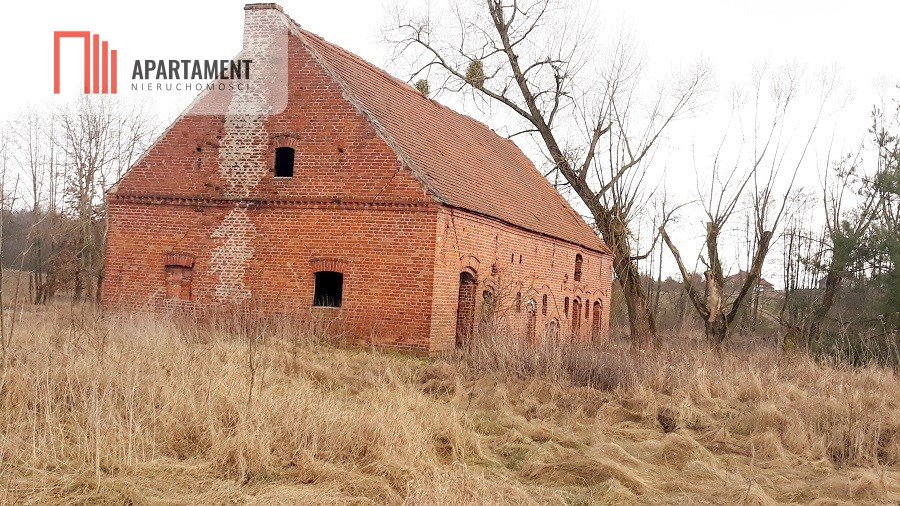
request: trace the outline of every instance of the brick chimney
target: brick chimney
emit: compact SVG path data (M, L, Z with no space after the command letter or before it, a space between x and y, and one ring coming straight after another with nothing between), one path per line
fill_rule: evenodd
M251 60L252 64L249 90L236 92L227 113L266 114L275 114L285 109L287 98L288 38L293 24L280 5L273 3L254 3L244 5L245 14L243 40L241 58Z
M289 25L289 18L284 14L283 9L280 5L273 3L254 3L244 5L245 14L244 29L244 48L247 48L248 42L252 43L259 40L261 36L265 38L272 29L286 30Z

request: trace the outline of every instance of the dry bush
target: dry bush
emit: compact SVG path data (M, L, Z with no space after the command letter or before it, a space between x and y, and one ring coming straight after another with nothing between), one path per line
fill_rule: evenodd
M262 318L254 312L107 317L61 308L27 312L21 318L12 367L0 401L0 503L158 503L404 503L421 504L673 502L811 502L815 500L880 503L900 501L900 412L897 377L888 369L823 366L804 356L781 356L770 350L716 353L686 345L641 354L617 346L569 347L524 344L513 336L480 342L464 356L435 360L335 347L326 342L328 323L301 318Z

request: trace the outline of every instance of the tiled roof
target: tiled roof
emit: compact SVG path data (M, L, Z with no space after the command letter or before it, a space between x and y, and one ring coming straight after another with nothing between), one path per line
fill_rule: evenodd
M597 251L609 251L594 231L569 205L511 140L501 137L483 124L425 97L415 89L355 55L326 41L318 36L296 27L294 32L342 88L346 96L366 115L382 136L434 197L443 204L494 218L521 228L576 244Z

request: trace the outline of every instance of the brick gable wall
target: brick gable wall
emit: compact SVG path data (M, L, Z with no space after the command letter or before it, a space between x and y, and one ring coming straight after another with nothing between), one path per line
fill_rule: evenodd
M289 103L284 113L266 117L183 115L109 194L108 261L102 296L106 307L155 308L165 303L167 292L167 254L176 252L195 259L190 281L190 298L196 303L223 303L252 301L278 310L284 308L308 311L313 301L313 270L324 265L341 265L344 271L344 303L339 312L351 334L400 348L426 351L428 338L435 224L438 206L354 106L345 99L339 86L325 73L297 38L289 39ZM287 180L273 177L274 148L283 146L295 147L295 176Z

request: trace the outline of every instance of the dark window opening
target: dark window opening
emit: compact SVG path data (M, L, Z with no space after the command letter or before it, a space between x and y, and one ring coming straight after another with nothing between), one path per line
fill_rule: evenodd
M521 312L522 307L522 303L521 292L517 292L515 298L515 308L516 312Z
M567 317L569 313L569 299L567 296L564 300L564 313Z
M511 263L514 263L515 261L515 253L511 253Z
M585 299L584 306L586 308L590 307L590 301ZM585 318L586 320L589 319L589 313L586 309L585 311Z
M576 255L575 260L575 264L574 275L573 277L574 281L581 281L582 275L582 270L583 258L580 253Z
M342 303L342 294L343 274L331 271L321 271L315 273L315 282L313 306L322 307L341 307Z
M280 147L275 149L275 177L293 177L294 173L295 149L288 147Z
M545 293L542 297L542 315L547 315L548 305L548 297Z

